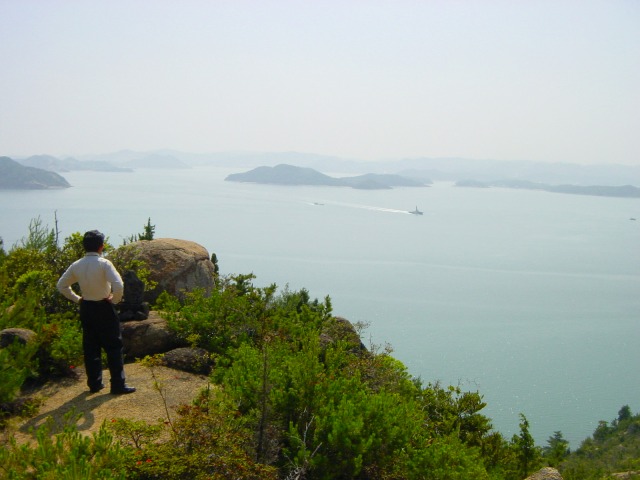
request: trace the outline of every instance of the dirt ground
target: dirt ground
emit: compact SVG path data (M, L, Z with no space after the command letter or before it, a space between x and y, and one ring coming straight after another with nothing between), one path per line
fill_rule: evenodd
M153 367L153 371L148 367L136 363L125 365L127 384L136 387L137 391L131 394L121 395L113 395L109 393L109 373L105 370L104 377L106 388L95 394L90 393L86 384L86 377L82 368L78 368L78 379L65 379L47 385L34 394L45 399L34 417L20 422L15 426L15 438L19 443L30 442L35 439L35 430L45 422L48 417L52 417L56 426L53 433L57 433L64 420L65 415L72 410L82 415L77 422L78 430L82 433L88 435L98 430L103 422L116 418L125 418L133 420L141 420L155 424L158 419L166 419L167 415L163 399L155 385L157 380L164 395L171 418L175 418L175 408L182 404L189 404L201 390L209 384L207 377L162 367Z

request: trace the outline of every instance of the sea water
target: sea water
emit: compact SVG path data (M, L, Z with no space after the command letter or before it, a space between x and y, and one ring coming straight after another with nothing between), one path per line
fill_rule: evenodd
M576 449L601 420L612 421L623 404L640 411L640 220L640 200L556 194L529 190L459 188L442 182L429 187L370 191L339 187L279 186L224 182L226 174L241 172L209 166L182 170L141 170L131 173L72 172L63 174L74 187L62 190L32 191L0 191L0 235L7 249L27 234L30 220L38 217L52 229L56 216L61 236L96 228L105 232L114 246L143 229L149 217L156 228L156 238L171 237L196 241L218 256L221 273L254 273L258 287L274 283L292 289L306 288L315 299L330 295L335 314L356 322L366 322L365 344L393 346L395 356L406 364L410 373L427 383L438 381L481 393L488 405L483 412L492 419L494 427L509 438L518 432L519 412L526 415L537 443L542 446L559 429ZM425 213L421 216L407 213L417 207Z

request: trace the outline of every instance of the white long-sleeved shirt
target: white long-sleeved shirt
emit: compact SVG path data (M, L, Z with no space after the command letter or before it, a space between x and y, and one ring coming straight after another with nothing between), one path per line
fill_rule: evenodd
M57 283L57 287L60 293L73 302L79 303L81 299L92 301L106 300L112 294L112 303L119 303L122 298L124 287L121 277L111 262L96 252L88 252L85 256L72 264L60 278ZM71 287L76 282L80 285L81 297Z

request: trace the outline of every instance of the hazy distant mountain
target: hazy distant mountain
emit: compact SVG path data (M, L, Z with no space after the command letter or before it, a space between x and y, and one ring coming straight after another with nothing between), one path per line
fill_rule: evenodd
M358 168L358 162L353 160L340 157L309 153L293 152L219 152L204 154L191 154L170 150L156 152L171 155L192 166L213 165L240 168L254 168L260 166L275 166L281 164L294 165L313 168L317 170L334 171L332 167L337 167L337 172L362 173L363 171Z
M246 153L228 154L215 154L200 157L201 164L206 164L205 158L209 158L210 164L217 164L226 166L251 167L259 165L272 166L284 163L326 172L356 174L374 173L383 174L395 174L427 183L434 181L478 180L482 181L521 180L551 184L598 185L633 185L640 186L640 166L630 166L609 164L591 165L582 165L566 163L551 163L528 161L507 161L484 159L444 158L432 158L396 159L380 161L360 161L336 157L290 152L251 154Z
M130 162L151 154L172 157L190 166L201 166L212 165L224 167L247 168L254 168L260 166L275 166L279 164L290 164L322 170L349 173L362 173L366 171L359 167L359 161L333 156L295 152L229 152L195 153L166 149L152 152L138 152L127 150L104 154L79 156L84 160L101 160L124 166Z
M23 165L58 172L64 172L80 170L89 171L130 172L132 169L115 166L105 161L92 160L82 161L70 157L62 159L49 155L36 155L18 161Z
M551 163L524 161L475 160L455 158L445 159L420 158L400 160L392 162L384 162L381 166L387 168L393 167L398 169L397 172L414 178L427 177L437 181L480 180L481 181L522 180L551 184L596 185L626 185L631 184L640 186L640 166L631 166L607 164L595 165L581 165L565 163Z
M116 152L92 155L79 155L78 157L84 162L90 161L99 162L104 162L129 169L145 168L170 169L186 169L198 163L186 161L181 157L183 155L187 158L196 157L200 156L197 154L178 154L174 155L173 152L165 151L141 152L126 150Z
M120 151L107 153L84 155L76 155L74 156L82 161L103 161L117 165L122 165L128 162L152 153L158 153L156 152L139 152L128 150L122 150Z
M346 186L361 189L388 189L394 186L403 186L416 187L425 186L424 183L397 175L389 174L367 174L353 177L335 178L321 173L311 168L281 164L273 167L267 166L261 166L247 172L228 175L225 180L229 181L284 185L307 185Z
M395 174L381 174L370 173L357 176L340 178L340 181L344 184L354 188L365 189L369 189L380 188L405 187L423 187L432 182L429 180L422 181Z
M376 173L381 174L396 174L422 181L443 181L476 180L481 181L522 180L550 184L595 185L631 185L640 186L640 166L630 166L610 164L584 165L565 163L552 163L529 161L503 161L487 159L445 158L431 158L427 157L365 161L334 156L295 152L220 152L197 154L172 150L160 150L151 153L158 155L172 157L187 165L194 166L210 165L240 168L254 168L260 166L275 166L279 164L286 164L307 167L326 172L350 174ZM129 161L148 156L151 152L120 151L115 153L78 157L82 159L103 160L119 165L124 165Z
M617 186L609 186L593 185L589 186L577 185L551 185L519 180L510 180L490 182L484 182L475 180L457 181L455 186L464 187L483 188L496 187L535 190L541 190L556 193L576 194L583 195L617 197L625 197L640 198L640 188L629 185Z
M170 155L150 154L127 161L125 165L131 168L165 169L187 169L191 167L175 157Z
M61 188L67 188L71 185L61 176L54 172L32 167L24 166L8 157L0 157L0 189L38 189Z

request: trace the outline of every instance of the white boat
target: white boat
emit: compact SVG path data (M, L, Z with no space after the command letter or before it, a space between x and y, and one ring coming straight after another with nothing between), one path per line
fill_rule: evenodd
M418 211L417 205L415 209L416 210L410 211L408 213L416 215L423 215L423 212L419 210Z

